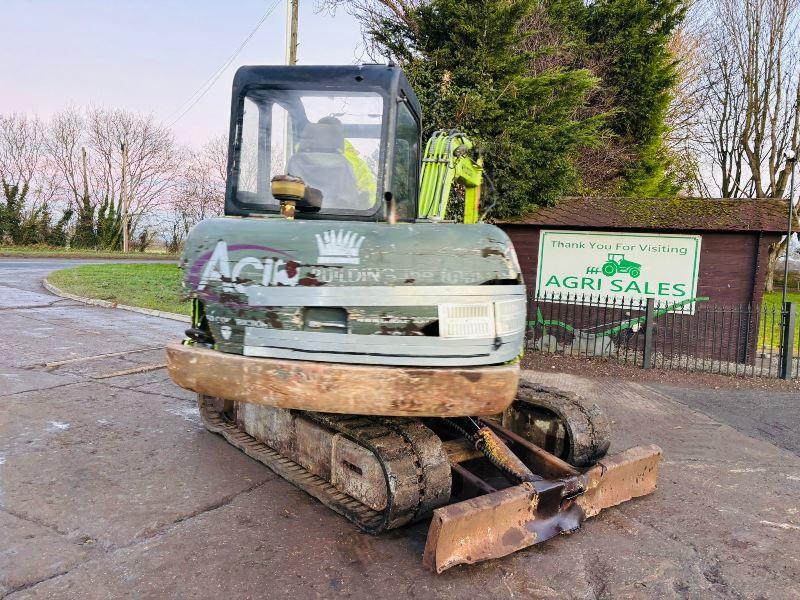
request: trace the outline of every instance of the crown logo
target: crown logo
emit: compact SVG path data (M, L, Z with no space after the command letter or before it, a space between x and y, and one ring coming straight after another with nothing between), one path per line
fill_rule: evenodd
M319 234L315 234L319 254L318 263L323 264L359 264L360 260L359 256L360 248L366 238L351 231L337 230L330 230Z

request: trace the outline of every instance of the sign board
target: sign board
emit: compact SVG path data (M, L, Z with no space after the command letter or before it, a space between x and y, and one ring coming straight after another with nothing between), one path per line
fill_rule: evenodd
M693 314L696 295L701 242L701 236L664 234L542 230L540 234L538 268L536 276L536 297L542 299L561 294L582 297L587 300L606 300L620 302L643 302L650 297L656 299L656 305L673 311Z

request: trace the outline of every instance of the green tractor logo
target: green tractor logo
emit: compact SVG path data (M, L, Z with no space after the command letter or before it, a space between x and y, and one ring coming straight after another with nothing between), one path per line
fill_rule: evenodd
M639 278L641 271L641 264L625 259L624 254L609 253L606 261L600 269L604 275L610 277L620 273L627 273L633 279ZM592 271L597 272L595 267Z

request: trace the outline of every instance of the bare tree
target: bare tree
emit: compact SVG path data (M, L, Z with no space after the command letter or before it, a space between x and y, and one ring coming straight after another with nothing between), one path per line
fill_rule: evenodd
M784 196L790 171L783 157L784 150L798 150L798 134L800 130L800 79L798 71L797 0L721 0L721 10L727 32L733 38L731 46L737 71L741 79L741 91L744 97L744 118L740 138L750 172L754 197L765 198L779 198Z
M91 107L87 113L87 130L89 144L94 155L91 177L95 194L101 198L107 198L116 203L118 212L122 212L121 193L122 144L128 147L128 182L127 187L130 230L133 234L146 228L147 223L167 202L168 197L177 186L180 164L180 156L172 132L156 122L152 116L139 114L117 109Z
M57 193L59 182L58 174L46 150L45 139L45 128L40 120L20 114L0 115L0 180L4 205L0 205L0 239L17 244L47 242L55 241L52 218L52 202ZM63 238L65 228L72 213L66 212L58 220L59 239Z
M22 228L25 217L26 204L42 159L42 135L40 122L21 114L15 113L8 116L0 115L0 182L2 186L4 205L0 205L0 242L7 241L14 243L22 243Z
M190 228L202 220L223 214L227 165L227 137L223 135L210 139L199 151L185 151L183 165L179 184L171 197L166 230L162 232L168 251L174 252L178 251Z
M665 119L667 126L665 144L671 156L670 170L675 181L682 193L692 196L702 195L708 192L700 172L700 156L702 149L701 143L704 123L702 118L705 93L701 84L708 61L704 51L707 41L706 29L699 25L700 19L691 15L680 24L670 41L669 50L675 61L678 78ZM701 0L692 5L689 12L700 13L704 8Z
M425 0L317 0L316 6L319 11L327 11L333 14L337 9L342 8L355 17L365 30L380 26L388 19L395 19L405 24L413 30L417 30L416 21L408 16L415 8L422 4ZM380 56L379 50L369 44L366 49L369 55L373 58ZM369 35L364 37L369 39Z
M785 151L800 152L800 4L796 0L709 0L707 53L711 57L703 72L702 87L705 93L703 107L703 142L712 185L723 197L786 198L791 168L784 158ZM788 240L770 246L766 289L771 292L774 270Z
M703 71L704 97L705 102L701 127L702 153L710 166L709 179L706 183L709 195L718 195L725 198L753 197L752 177L750 177L741 137L745 116L745 102L741 87L741 82L732 49L718 38L714 41L716 46L713 56L713 61L705 66Z
M73 106L69 106L53 116L46 129L45 144L54 169L58 172L63 190L73 203L77 204L83 196L89 196L88 168L86 178L83 167L83 152L87 142L85 117L79 109ZM85 160L90 161L91 157L87 156Z
M0 115L0 178L2 182L6 199L12 191L23 201L31 187L43 157L43 138L42 125L38 119L33 119L18 113L14 113L8 116Z

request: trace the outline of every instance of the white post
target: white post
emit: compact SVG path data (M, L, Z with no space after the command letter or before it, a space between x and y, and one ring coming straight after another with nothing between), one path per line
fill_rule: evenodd
M124 141L121 145L122 161L121 189L120 192L121 195L122 215L123 252L128 253L130 250L130 245L128 225L129 215L128 197L127 190L127 170L128 156L127 145Z

